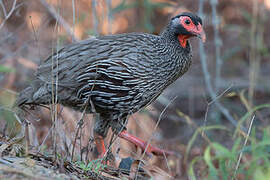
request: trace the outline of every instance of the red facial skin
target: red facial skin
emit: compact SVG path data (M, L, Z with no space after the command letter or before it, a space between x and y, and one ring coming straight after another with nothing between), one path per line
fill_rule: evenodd
M181 16L179 19L179 23L189 32L192 34L188 35L178 35L178 39L181 46L184 48L186 47L187 40L191 37L194 36L196 36L202 39L203 42L205 42L206 38L206 36L201 24L195 25L191 19L190 17L186 16ZM187 21L191 22L188 24L185 22Z

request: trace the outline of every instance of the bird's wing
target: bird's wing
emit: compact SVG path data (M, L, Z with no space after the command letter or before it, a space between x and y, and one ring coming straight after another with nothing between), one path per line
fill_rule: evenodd
M152 50L147 44L145 35L131 34L122 34L88 39L65 47L46 59L44 63L38 68L38 79L48 84L56 84L59 86L66 88L72 88L76 89L77 95L80 99L86 99L91 93L91 96L95 96L100 105L104 104L104 107L108 107L108 103L120 104L127 103L132 103L131 99L139 101L143 91L143 89L149 80L148 74L153 74L151 68L151 57L149 57ZM148 54L144 52L148 50Z

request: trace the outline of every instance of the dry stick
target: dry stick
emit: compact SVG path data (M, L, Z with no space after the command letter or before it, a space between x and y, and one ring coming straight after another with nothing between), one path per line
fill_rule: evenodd
M217 0L210 0L211 7L212 11L212 23L214 31L214 39L215 47L216 65L216 78L215 80L216 92L220 92L219 91L221 80L221 71L222 61L221 56L220 49L222 45L222 41L219 35L219 30L218 25L219 27L220 20L217 14L217 9L216 9L218 2Z
M205 128L207 121L208 114L210 106L217 100L220 98L234 86L233 82L232 84L219 95L213 99L209 102L207 102L207 107L204 119L202 134L200 134L204 137L205 135L204 130L205 132Z
M135 179L137 179L138 172L140 167L141 163L142 160L145 155L148 148L152 139L153 135L157 128L161 120L163 115L167 109L178 96L175 96L166 106L161 113L157 122L155 126L151 136L150 137L147 142L146 148L145 148L143 153L139 161L138 167L136 173Z
M41 56L40 53L39 43L37 42L39 42L38 39L37 30L35 28L34 24L33 24L31 16L29 16L30 20L34 35L35 40L38 50L39 58ZM27 127L27 134L29 132L28 128L28 124ZM39 145L38 151L39 153L40 149L41 145L40 147ZM33 113L30 113L30 110L29 113L31 114ZM46 141L41 142L43 143ZM27 136L29 136L28 134Z
M84 108L80 119L78 123L78 127L76 131L75 139L74 140L72 152L71 161L73 160L74 153L77 137L78 137L79 129L81 129L84 122L83 121L84 116L89 103L90 103L92 113L95 115L96 111L93 103L91 100L91 96L89 95L83 106L84 106ZM95 86L95 81L94 84L91 88L90 92L92 92ZM97 69L96 70L97 72ZM95 80L96 82L96 79Z
M167 157L164 151L163 153L163 157L164 157L166 162L166 166L169 171L170 176L172 173L171 174L171 169L168 164L169 164L168 161Z
M243 149L244 149L247 143L248 139L249 138L253 123L254 119L255 119L255 115L253 115L253 116L250 123L248 130L248 132L246 138L244 142L244 144L242 148L242 152L241 150L237 163L235 168L234 175L232 178L232 180L235 179L236 174L240 164L240 162L242 158L243 153Z
M55 146L54 145L55 149L55 157L56 159L57 151L57 137L59 136L58 131L59 133L59 125L58 114L57 110L58 111L57 107L59 106L57 106L58 100L58 83L59 79L58 75L59 69L59 49L60 41L58 36L57 40L56 51L56 70L57 74L56 72L55 83L55 96L54 100L55 98L54 105L54 113L55 129L55 142L54 140ZM58 24L57 29L57 37L58 35L60 30L60 26ZM59 15L60 8L58 8L58 13ZM52 65L53 67L53 62ZM53 75L53 72L52 73ZM53 88L52 89L53 91Z
M90 148L93 143L93 139L91 138L89 138L89 139L86 146L86 150L85 161L84 159L85 164L88 164L89 162L89 156L88 158L89 152L89 146Z
M216 94L213 89L210 78L210 74L207 67L206 58L206 54L202 42L199 42L199 49L200 59L202 66L204 77L206 85L207 90L209 93L211 98L214 99L216 98ZM232 117L227 109L217 100L215 103L217 107L230 122L236 127L237 127L237 121ZM199 3L199 9L198 14L200 17L204 17L203 10L203 6L204 0L200 0Z
M57 106L58 100L58 91L59 85L58 87L59 81L59 75L58 77L59 69L59 54L60 44L60 40L58 35L60 31L60 27L61 26L57 25L57 34L56 57L56 69L55 86L55 103L54 107L55 125L55 131L56 129L55 138L55 154L57 150L57 137L61 137L59 133L60 133L59 120L58 115L58 108L60 105L58 104ZM59 15L60 13L60 8L57 9L58 13ZM60 111L59 111L60 114L62 112ZM60 19L56 20L59 21L59 20ZM52 65L53 67L53 62ZM59 5L58 7L60 7Z
M91 107L91 110L95 115L96 111L94 105L91 100L91 96L89 95L83 106L84 106L84 108L80 119L78 123L78 128L77 128L75 137L73 145L71 160L72 161L73 159L75 147L76 142L79 131L79 128L80 130L84 122L83 121L84 116L89 103L90 103ZM94 84L91 89L90 92L92 92L92 90L93 90L95 86L95 81ZM96 79L95 80L96 82Z
M54 8L55 7L53 7L49 4L48 4L46 0L39 0L42 4L43 6L47 8L50 13L59 23L60 24L62 25L65 30L66 30L67 34L71 36L73 41L78 41L78 40L75 36L71 29L72 29L68 23L62 18L63 17L59 15Z
M24 121L25 131L25 140L26 138L25 147L25 152L26 156L28 156L29 150L30 141L29 134L29 122L28 124L27 120Z
M52 128L53 127L52 133L53 145L55 160L57 159L57 154L56 131L57 121L56 123L57 117L56 108L57 98L58 80L58 51L57 52L56 59L57 67L57 71L56 78L55 80L54 78L54 72L53 74L54 66L54 59L55 57L53 56L54 52L52 47L52 54L51 59L52 57L51 74L51 90L52 88L51 95L52 99L51 108L51 118L53 122ZM57 32L58 35L59 29L58 22L60 21L56 20L55 26L54 28L54 32ZM59 41L59 39L57 39L57 48L58 50ZM57 87L55 88L54 88L54 84ZM54 93L54 89L55 89L56 93ZM54 83L54 79L55 81ZM59 9L58 10L59 12Z
M3 0L0 0L0 4L2 8L4 16L5 18L7 15L6 9L3 3Z
M16 9L19 7L21 6L19 5L20 6L16 6L17 0L14 0L12 6L12 7L8 14L6 14L6 10L2 1L3 0L1 0L1 4L4 14L5 18L4 16L4 19L0 25L0 30L2 28L5 23Z
M38 56L40 59L41 55L38 40L37 32L34 25L32 21L32 17L30 16L29 16L32 28L34 33L35 41L37 46L38 52Z
M75 136L72 150L71 161L73 161L74 154L76 142L79 132L79 130L82 126L83 124L83 120L87 107L87 105L89 104L85 103L85 106L80 119L78 123L78 128L77 128Z
M249 71L249 78L250 84L248 92L248 97L252 108L253 104L254 88L255 88L257 76L258 71L257 73L258 68L256 67L258 63L257 60L257 52L256 48L257 42L257 34L256 34L258 23L258 19L257 21L258 15L258 2L257 0L253 0L252 7L252 19L251 23L250 40L250 47L251 49L249 55L250 66Z
M53 133L52 132L53 126L51 126L47 134L44 138L42 142L39 146L37 152L38 154L41 150L41 148L44 144L49 136L49 134Z
M23 125L24 127L25 125L25 134L24 132L25 136L26 144L25 143L26 151L26 155L28 155L30 142L29 133L29 124L27 120L25 118ZM37 47L39 47L38 45L38 41L36 31L34 26L32 22L31 16L30 15L30 20L32 28L33 28L35 40L37 44ZM16 0L15 0L13 4L13 8L15 6L16 2ZM40 56L40 53L39 54Z
M79 142L80 146L80 161L82 161L83 152L82 143L82 134L83 130L82 132L83 128L83 122L82 125L80 128L80 134L79 139L80 137L79 141L80 140Z

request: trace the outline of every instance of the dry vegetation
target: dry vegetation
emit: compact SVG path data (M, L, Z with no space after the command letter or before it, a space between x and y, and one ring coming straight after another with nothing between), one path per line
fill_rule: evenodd
M106 179L133 178L137 176L142 179L262 179L270 179L269 147L270 143L270 110L270 33L269 28L270 0L169 0L64 0L0 0L0 179L70 179L83 178ZM23 112L12 106L16 98L17 93L30 83L38 66L47 55L67 44L93 36L137 31L153 33L160 33L170 17L182 11L198 12L202 16L208 41L203 45L192 40L194 54L193 65L190 71L164 92L155 103L130 118L128 126L129 132L158 146L179 152L182 157L147 157L137 148L117 138L112 147L113 163L105 167L95 161L96 155L95 146L92 139L92 115L85 115L81 121L82 114L59 105L51 106L51 110L38 107L28 112ZM144 163L137 175L138 161L133 161L130 174L116 168L124 157L132 157L137 160L143 159ZM107 144L111 141L108 135ZM155 128L159 119L158 128Z

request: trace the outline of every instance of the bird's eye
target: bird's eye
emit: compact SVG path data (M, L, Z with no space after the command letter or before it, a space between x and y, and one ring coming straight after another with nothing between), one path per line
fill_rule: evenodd
M190 20L186 19L185 22L185 24L189 25L191 23Z

